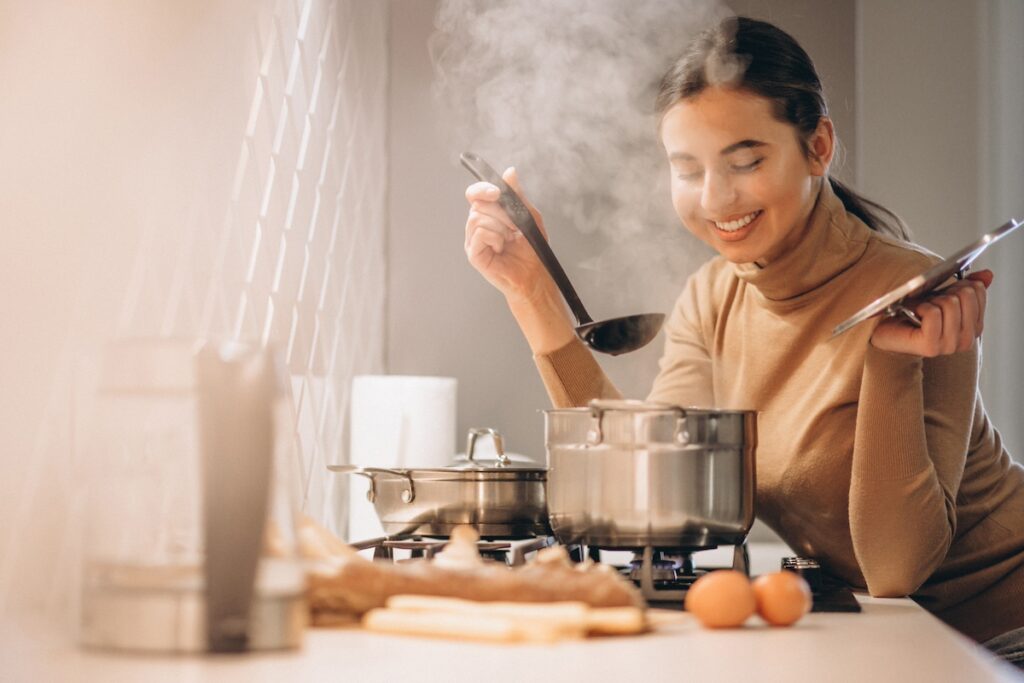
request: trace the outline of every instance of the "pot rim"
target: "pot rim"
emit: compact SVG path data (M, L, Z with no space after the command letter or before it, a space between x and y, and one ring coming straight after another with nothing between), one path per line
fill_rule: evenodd
M758 411L750 409L724 409L697 407L685 407L665 404L661 406L650 405L646 407L626 408L603 408L601 412L640 413L678 413L681 409L686 416L695 414L702 415L712 414L725 415L738 415L757 414ZM571 407L567 408L542 409L543 414L555 414L564 413L593 415L593 409L589 407Z
M350 472L355 473L363 472L367 474L416 479L420 477L431 480L439 480L449 478L455 479L478 480L481 475L513 475L511 476L484 476L484 479L499 480L497 481L527 479L527 475L548 474L548 468L544 467L527 468L523 467L507 467L503 468L491 467L469 468L440 467L432 468L396 468L360 467Z

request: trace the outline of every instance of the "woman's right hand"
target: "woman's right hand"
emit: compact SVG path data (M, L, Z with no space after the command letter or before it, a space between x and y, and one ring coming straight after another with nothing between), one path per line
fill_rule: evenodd
M531 246L498 202L500 191L494 184L478 181L467 188L466 198L470 205L465 231L465 250L470 264L504 295L511 305L536 301L545 290L550 291L554 284ZM503 179L520 197L531 213L541 233L547 238L541 215L523 194L514 167L503 172Z

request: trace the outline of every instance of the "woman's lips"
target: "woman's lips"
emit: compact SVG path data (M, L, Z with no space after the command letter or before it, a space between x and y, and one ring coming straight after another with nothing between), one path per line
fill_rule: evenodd
M756 217L744 226L732 231L720 229L714 221L709 221L718 239L728 242L733 242L742 240L758 225L763 215L763 210L757 210Z

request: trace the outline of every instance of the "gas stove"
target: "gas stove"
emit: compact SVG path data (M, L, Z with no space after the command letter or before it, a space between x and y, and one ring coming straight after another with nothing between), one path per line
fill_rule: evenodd
M625 564L613 564L621 574L634 582L639 588L645 600L653 606L676 605L680 606L690 586L704 574L717 569L733 569L749 576L749 553L745 542L733 546L731 566L696 566L694 555L702 551L714 549L716 547L656 548L648 546L640 549L629 549L633 557ZM588 548L587 556L595 562L605 561L603 548Z
M565 545L569 558L575 562L591 561L610 565L636 584L645 600L653 607L682 609L687 590L695 581L708 572L720 569L733 569L750 576L750 561L746 541L732 546L731 563L727 566L699 566L694 556L720 546L674 548L602 548L580 545ZM820 564L811 559L790 557L783 560L781 568L801 573L811 587L814 601L812 612L860 612L860 607L849 588L823 570ZM372 551L372 558L377 561L400 562L416 559L431 559L449 543L448 538L417 535L395 535L379 537L350 544L358 551ZM514 567L527 564L538 550L559 544L553 535L518 539L480 539L476 545L482 557Z
M419 558L430 559L445 548L449 541L448 538L417 535L396 535L379 537L350 544L358 551L372 550L373 560L392 561L400 561ZM504 563L511 567L524 565L537 550L557 544L553 536L541 536L518 539L493 539L481 538L477 543L477 549L482 557Z

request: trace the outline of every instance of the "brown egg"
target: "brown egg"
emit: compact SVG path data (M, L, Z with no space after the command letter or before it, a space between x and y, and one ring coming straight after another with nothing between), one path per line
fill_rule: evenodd
M794 624L812 608L812 594L807 582L793 571L779 571L758 577L753 583L753 588L756 598L757 611L764 620L773 626L788 626Z
M716 570L702 576L688 589L684 604L686 610L691 613L705 626L711 628L729 628L741 626L755 611L756 603L754 592L747 575L734 570Z

